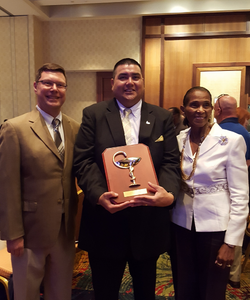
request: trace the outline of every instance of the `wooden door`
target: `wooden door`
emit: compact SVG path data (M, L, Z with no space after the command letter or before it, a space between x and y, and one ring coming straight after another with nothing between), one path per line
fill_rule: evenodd
M109 100L113 98L113 92L111 88L111 78L113 77L112 72L113 71L109 71L107 72L97 72L96 74L96 78L97 98L97 102L99 102Z

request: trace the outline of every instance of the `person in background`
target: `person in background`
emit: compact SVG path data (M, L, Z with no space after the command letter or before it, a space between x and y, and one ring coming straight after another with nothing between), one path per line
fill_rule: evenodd
M237 107L236 112L238 118L238 122L242 125L247 129L248 129L248 125L250 117L250 113L245 109L241 107Z
M183 124L184 118L182 114L181 113L180 109L176 107L171 107L168 109L171 113L172 111L173 116L173 120L175 131L176 137L180 132L181 131L187 128L187 126Z
M190 128L183 130L177 138L181 155L181 169L183 184L172 213L173 231L173 247L171 255L175 295L175 300L224 300L230 269L234 259L235 246L242 246L248 212L248 177L245 159L246 146L242 136L230 131L222 129L217 123L209 124L213 107L210 91L202 87L193 87L184 95L182 110Z
M236 99L232 97L227 94L220 94L222 95L218 96L214 106L214 116L216 119L221 128L229 130L237 133L243 136L244 139L247 147L246 154L246 159L248 167L250 164L250 137L248 131L239 123L237 113L237 103Z
M214 106L214 116L221 128L229 130L242 135L245 141L247 149L246 154L246 162L249 168L250 162L250 136L248 132L244 126L248 117L249 113L243 109L238 109L239 113L241 110L241 122L244 124L240 124L237 113L237 103L236 99L232 97L227 94L222 94L218 96ZM241 265L242 251L242 246L235 246L235 257L234 261L230 270L229 283L233 288L240 288Z
M75 148L74 169L80 188L84 191L85 198L83 203L82 218L79 239L79 248L88 251L89 259L92 272L92 278L95 296L95 300L117 300L119 296L119 289L127 261L133 281L134 296L135 300L155 300L156 263L160 254L169 250L170 242L169 230L170 220L169 209L179 191L180 178L178 146L173 126L171 113L164 109L142 101L144 90L144 83L140 64L132 58L125 58L115 64L111 81L114 99L95 104L84 109L82 123L76 141ZM152 196L137 196L132 200L117 205L111 199L117 197L116 191L108 191L102 157L102 152L107 148L133 144L142 143L149 147L158 179L159 185L149 183L149 190L156 193ZM123 122L126 117L125 112L130 107L129 121L130 131L124 130Z
M59 65L52 63L46 63L38 70L34 84L34 91L37 97L37 106L33 111L4 122L0 131L0 183L1 187L0 200L0 223L1 239L7 240L7 249L11 254L13 270L14 294L15 300L40 300L40 288L42 281L44 286L44 299L51 300L71 300L73 266L75 250L74 241L74 219L77 208L77 196L75 184L75 179L72 174L73 150L75 139L79 129L79 125L76 121L61 113L61 108L65 101L67 83L64 69Z

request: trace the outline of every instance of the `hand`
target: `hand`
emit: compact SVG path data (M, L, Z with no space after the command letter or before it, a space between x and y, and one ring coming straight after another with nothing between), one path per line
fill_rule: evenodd
M128 207L132 206L133 200L132 201L128 201L118 204L117 205L113 199L114 197L115 199L118 195L117 193L110 191L112 192L106 192L104 193L100 196L97 204L101 205L102 206L108 211L113 214L114 213L124 209Z
M223 244L220 248L218 252L218 254L215 263L217 266L224 269L226 267L231 267L232 264L234 260L235 248L232 248L225 244Z
M24 241L23 237L18 238L13 240L7 240L7 251L13 255L17 257L19 257L23 255L24 249Z
M148 182L149 187L148 191L155 193L154 195L145 195L135 196L134 198L134 202L133 206L151 206L164 207L168 206L172 204L174 200L174 198L173 194L169 193L162 187L158 185Z

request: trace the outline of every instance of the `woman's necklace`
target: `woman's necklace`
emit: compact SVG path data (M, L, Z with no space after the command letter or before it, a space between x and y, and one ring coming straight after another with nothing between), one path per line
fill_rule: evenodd
M184 153L186 142L188 138L188 133L184 141L182 150L181 155L180 162L181 176L184 181L190 180L194 174L196 168L198 156L199 156L200 147L202 143L208 134L210 130L209 126L208 128L209 130L206 129L205 134L205 135L200 138L200 141L198 145L198 148L195 154L195 158L194 159L191 173L188 175L183 171L183 167ZM190 131L190 135L191 137L191 133Z

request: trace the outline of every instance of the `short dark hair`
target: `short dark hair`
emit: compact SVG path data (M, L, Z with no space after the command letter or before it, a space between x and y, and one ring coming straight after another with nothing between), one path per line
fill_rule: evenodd
M42 73L47 71L54 72L59 72L63 74L67 82L67 79L65 71L63 67L57 64L53 63L46 63L41 67L39 68L36 74L35 81L38 82L41 77Z
M116 69L119 65L124 65L126 64L131 65L135 65L139 66L139 67L142 73L142 69L140 64L135 60L131 58L124 58L122 59L115 64L113 71L113 78L115 77Z
M177 115L180 116L181 112L179 108L177 107L172 107L168 108L168 110L172 110L173 115Z
M212 105L212 97L210 91L203 87L199 86L195 86L195 87L190 88L186 93L183 99L183 106L186 106L188 104L189 100L189 95L193 92L197 90L199 91L206 92L209 96L210 102Z

